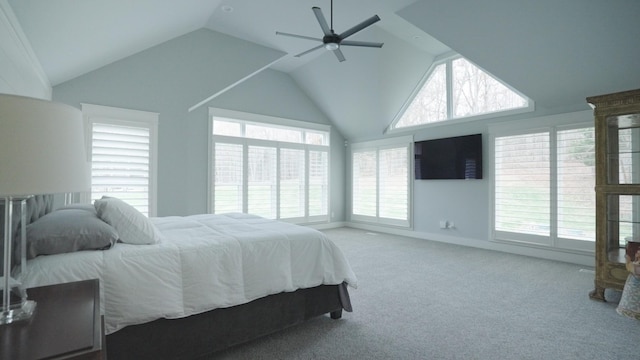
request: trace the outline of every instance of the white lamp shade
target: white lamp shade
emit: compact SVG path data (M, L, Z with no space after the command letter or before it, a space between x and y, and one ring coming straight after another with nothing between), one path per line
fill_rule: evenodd
M45 100L14 95L0 94L0 196L24 196L38 194L51 194L73 192L84 192L90 190L90 165L87 160L84 136L83 118L80 110L71 106Z

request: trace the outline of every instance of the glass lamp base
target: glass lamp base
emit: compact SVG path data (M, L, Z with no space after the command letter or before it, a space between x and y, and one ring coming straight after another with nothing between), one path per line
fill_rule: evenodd
M36 302L31 300L27 300L18 304L12 305L7 309L3 309L2 313L0 315L0 325L7 324L31 318L36 308Z

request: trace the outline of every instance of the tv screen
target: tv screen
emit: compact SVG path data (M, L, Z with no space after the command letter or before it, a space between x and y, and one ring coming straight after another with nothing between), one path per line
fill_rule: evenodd
M456 137L419 141L414 143L415 167L415 179L482 179L482 138L481 134L469 135Z

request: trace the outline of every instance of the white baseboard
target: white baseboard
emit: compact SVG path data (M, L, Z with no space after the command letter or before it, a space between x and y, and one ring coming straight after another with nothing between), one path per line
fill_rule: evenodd
M344 227L348 226L346 222L329 222L331 223L314 224L308 225L308 226L318 230L324 230L337 228Z
M514 244L463 237L421 232L410 230L366 224L361 223L347 222L344 226L365 230L410 237L424 240L435 241L446 243L508 253L539 258L570 263L576 264L591 268L595 267L595 256L592 254L587 254L555 249L546 248L524 244Z

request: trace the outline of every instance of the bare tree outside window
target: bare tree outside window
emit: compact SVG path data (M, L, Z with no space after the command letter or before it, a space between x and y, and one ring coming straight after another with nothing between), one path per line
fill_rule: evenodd
M421 87L399 118L391 127L400 128L415 126L491 113L495 113L527 107L530 101L523 97L498 80L493 77L464 58L453 58L433 67L425 81L421 83ZM447 71L450 66L451 71Z
M452 87L453 103L453 117L457 118L522 107L526 105L526 100L492 77L465 59L460 58L452 61L453 89Z

